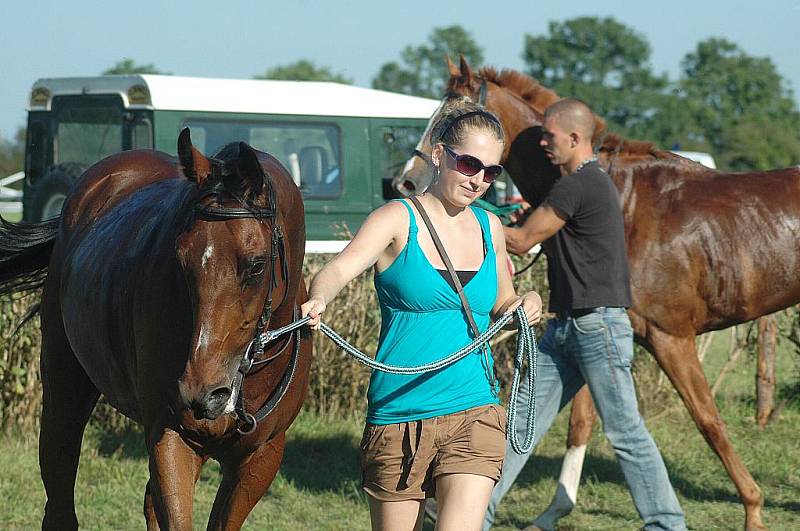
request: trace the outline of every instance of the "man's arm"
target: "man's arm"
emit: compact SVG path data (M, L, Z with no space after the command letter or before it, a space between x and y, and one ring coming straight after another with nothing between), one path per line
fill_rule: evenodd
M535 209L533 213L527 218L521 227L504 227L504 233L506 240L506 246L508 251L516 255L522 255L529 251L533 246L546 240L554 234L564 226L565 220L561 218L551 206L545 204Z

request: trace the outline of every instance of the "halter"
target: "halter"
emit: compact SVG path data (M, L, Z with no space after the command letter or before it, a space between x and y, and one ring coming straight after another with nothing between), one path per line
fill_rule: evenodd
M274 355L265 359L257 359L257 353L262 353L265 346L274 337L270 331L264 331L271 318L273 301L272 292L278 285L276 273L276 261L280 261L281 272L284 283L288 282L288 270L283 233L277 222L277 214L276 201L273 188L269 185L269 206L265 208L246 206L242 208L236 207L222 207L199 204L195 206L196 219L212 222L236 219L256 219L263 223L272 219L272 235L270 259L271 263L271 271L267 294L263 309L256 326L254 335L244 350L233 385L232 394L235 398L234 411L238 421L237 431L244 435L251 433L255 430L258 423L262 421L273 411L285 394L294 377L299 353L299 329L294 334L294 347L290 361L278 386L266 403L253 414L245 411L243 401L243 389L244 379L254 365L260 365L272 361L285 350L292 336L287 339L286 344ZM284 303L289 291L285 290L279 307ZM294 320L298 315L298 307L293 310Z

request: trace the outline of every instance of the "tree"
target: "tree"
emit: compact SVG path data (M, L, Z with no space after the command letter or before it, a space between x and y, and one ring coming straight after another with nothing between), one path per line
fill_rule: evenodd
M448 27L434 28L429 37L429 43L414 47L409 45L402 50L400 62L394 61L382 65L372 84L374 88L413 95L438 99L442 97L449 76L445 61L445 56L458 57L461 53L473 67L481 65L484 59L482 49L465 29L458 25Z
M24 149L26 132L26 128L21 126L18 129L13 140L4 138L0 135L0 178L5 177L23 169Z
M271 68L263 74L254 76L255 79L289 80L298 81L328 81L346 84L352 84L353 80L346 77L341 74L332 72L329 67L323 66L319 67L309 60L302 59L290 64Z
M788 166L800 163L800 113L792 94L770 59L749 56L736 45L724 39L713 38L699 43L694 51L686 55L682 63L683 70L680 85L685 94L686 105L697 117L698 130L725 167L735 170L754 170Z
M666 75L654 75L649 67L650 47L647 41L633 30L611 18L581 17L561 22L550 22L547 36L526 35L523 56L529 74L562 96L576 97L587 102L595 111L609 122L609 128L626 135L646 138L652 136L650 121L659 108L669 104L674 96L667 91L668 81Z
M133 59L127 58L117 62L110 68L102 72L102 75L121 75L144 74L152 74L171 75L168 73L159 71L153 64L139 65L134 63Z

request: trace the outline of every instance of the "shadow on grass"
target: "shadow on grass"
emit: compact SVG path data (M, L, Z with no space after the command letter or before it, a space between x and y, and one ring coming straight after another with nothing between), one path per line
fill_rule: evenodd
M710 488L697 482L690 477L675 471L667 459L666 463L672 485L683 497L700 502L709 501L715 501L741 504L741 500L735 491L734 484L730 482L730 490L719 488ZM532 488L537 484L547 479L557 479L560 473L561 465L561 458L538 456L534 456L528 462L516 481L517 486ZM598 483L608 482L616 484L626 488L625 478L617 461L612 458L593 455L587 455L582 476L582 483L588 476ZM764 507L776 507L791 511L800 511L800 502L778 501L767 499ZM720 463L720 474L727 475Z
M344 434L324 437L297 436L287 444L281 469L281 474L297 486L313 492L328 491L340 492L355 481L359 482L359 449L353 442L353 438Z
M140 428L132 427L127 429L110 431L97 429L91 435L96 442L98 452L101 456L108 457L114 457L135 460L140 460L148 458L143 432Z

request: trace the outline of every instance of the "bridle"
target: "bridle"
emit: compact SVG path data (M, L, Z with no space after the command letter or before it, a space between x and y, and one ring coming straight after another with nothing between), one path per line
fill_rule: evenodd
M284 283L288 284L288 266L283 232L277 222L277 210L274 190L266 181L269 191L269 207L261 207L246 205L242 208L214 206L199 204L195 206L195 219L212 222L236 219L256 219L262 223L272 220L272 233L270 258L271 270L266 299L252 338L245 348L234 380L231 400L235 397L234 412L237 418L237 431L243 435L251 433L256 429L257 424L265 419L275 408L286 393L293 380L297 365L300 344L299 329L295 330L278 352L269 358L257 359L258 353L263 353L265 347L272 339L270 332L265 330L270 321L273 309L273 289L278 287L278 280L276 274L276 264L279 260ZM294 346L289 363L278 386L264 405L252 414L245 411L243 400L243 389L244 379L254 366L265 364L277 358L287 347L294 336ZM293 313L294 321L299 316L299 309L295 306ZM278 307L284 304L288 293L287 288Z

